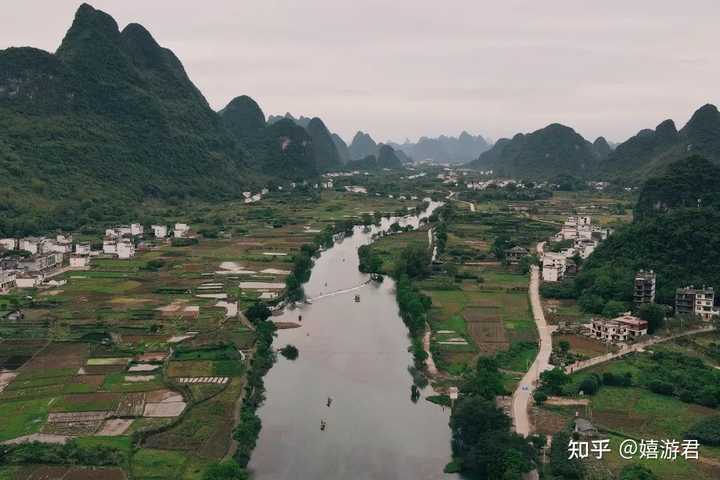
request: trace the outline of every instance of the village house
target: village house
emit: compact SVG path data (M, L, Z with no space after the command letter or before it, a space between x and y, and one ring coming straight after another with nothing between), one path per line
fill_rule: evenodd
M156 238L166 238L168 234L168 229L166 225L152 225L151 227Z
M16 284L17 288L34 288L40 285L45 277L42 274L18 273L16 277Z
M543 254L542 263L542 280L548 282L556 282L562 280L565 274L567 257L563 253L551 252L547 252Z
M90 257L86 256L72 255L69 260L69 266L74 269L83 269L88 267L90 263Z
M14 250L17 248L17 244L18 244L17 240L13 238L2 238L4 239L0 239L0 249L10 250Z
M675 310L676 314L696 315L705 321L710 321L719 316L720 311L714 307L714 289L711 287L695 288L692 286L681 288L676 289Z
M103 242L103 253L110 255L114 255L117 254L117 242L114 240L110 238L106 238Z
M639 306L645 304L654 303L656 290L656 273L652 270L647 271L641 270L635 275L634 286L634 295L633 297L635 305Z
M91 244L89 243L77 243L75 246L75 254L78 255L90 255L91 253Z
M173 235L177 238L183 238L188 235L190 229L188 225L183 223L176 223L174 226Z
M10 289L16 285L16 274L15 270L7 270L0 268L0 294L8 293Z
M28 273L35 274L39 273L46 274L53 270L62 266L63 255L59 253L47 253L45 254L38 254L19 260L18 265L18 269Z
M601 318L594 318L591 325L590 336L608 343L624 343L642 336L647 335L648 323L626 312L626 313L616 318L610 320Z
M519 264L522 258L526 257L529 253L527 249L519 246L515 246L505 251L506 259L509 264Z
M127 240L123 240L118 242L116 247L118 259L129 259L135 255L135 246L131 241Z
M19 240L18 249L26 251L32 253L30 254L35 254L39 253L39 248L41 243L43 239L36 237L26 237Z

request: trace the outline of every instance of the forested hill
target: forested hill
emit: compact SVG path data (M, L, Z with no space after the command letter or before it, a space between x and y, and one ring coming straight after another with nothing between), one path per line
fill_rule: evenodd
M678 131L673 120L665 120L654 129L645 129L618 146L603 163L600 173L605 177L618 179L630 183L637 179L643 180L665 168L674 161L685 158L689 155L698 155L720 164L720 113L714 105L707 104L697 110L685 126Z
M581 304L601 314L603 304L613 301L631 302L634 274L641 269L653 269L657 274L657 298L660 303L672 304L676 288L689 285L720 286L720 180L720 168L705 159L694 157L672 163L664 173L647 181L642 189L636 211L637 217L632 224L621 227L595 250L585 263L576 281Z
M0 236L23 235L125 220L136 214L144 200L157 199L164 201L235 198L243 191L258 189L274 179L299 180L338 168L349 159L348 149L339 138L334 138L319 118L284 119L267 124L260 106L249 96L236 97L220 113L214 112L187 75L180 61L171 51L160 46L142 26L133 23L121 30L111 16L83 3L56 54L30 48L9 48L0 52Z
M595 174L603 157L608 153L607 143L599 140L594 144L589 142L571 128L558 124L552 124L544 128L528 134L517 134L511 139L501 139L489 150L485 152L476 160L467 164L468 167L486 170L492 169L497 175L537 179L548 179L562 174L580 177L589 177Z
M162 48L142 26L132 23L120 31L113 17L84 4L78 10L71 27L55 54L31 48L11 48L0 51L0 231L3 236L93 223L132 209L143 198L222 198L236 195L255 181L247 155L187 76L180 62L171 51Z

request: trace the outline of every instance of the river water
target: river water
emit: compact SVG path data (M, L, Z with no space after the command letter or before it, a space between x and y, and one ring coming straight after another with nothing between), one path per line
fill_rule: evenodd
M317 259L305 291L312 303L293 310L287 309L276 321L296 322L302 314L302 328L280 330L274 345L277 349L291 343L299 349L299 357L292 362L278 354L278 361L265 377L266 401L258 413L262 420L262 430L250 464L254 480L293 480L380 480L397 479L430 480L455 477L441 473L451 456L450 446L449 411L427 401L424 397L433 393L431 387L426 387L417 403L411 401L412 377L408 371L412 358L407 330L399 315L394 293L394 282L388 277L381 283L367 283L369 276L358 271L357 248L370 242L372 233L365 233L357 226L354 235L338 242ZM417 226L419 218L426 216L441 204L431 203L430 208L418 217L406 217L400 223ZM385 219L379 228L386 229L393 220ZM326 422L327 428L321 432L321 420ZM361 302L354 302L355 295L360 295ZM328 397L332 397L331 407L327 406Z

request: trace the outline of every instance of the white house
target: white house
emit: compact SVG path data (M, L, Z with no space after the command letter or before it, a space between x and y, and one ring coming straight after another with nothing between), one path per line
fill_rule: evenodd
M16 272L13 270L4 270L0 267L0 293L6 293L12 288L16 285Z
M168 230L166 225L152 225L152 229L155 237L158 238L163 238L167 237Z
M556 282L562 280L565 274L567 257L563 253L547 252L543 255L542 264L542 280L548 282Z
M90 262L90 257L86 255L83 256L74 255L70 257L69 264L71 268L83 269L89 266Z
M13 238L2 238L4 239L0 239L0 247L1 247L7 250L14 250L17 248L17 244L18 244L17 240Z
M177 223L174 225L174 229L173 233L176 238L182 238L186 236L190 230L188 225L183 223Z
M648 330L648 323L634 316L628 312L620 316L611 320L594 318L592 321L590 335L595 338L611 343L624 342L646 335Z
M27 251L33 254L37 254L39 251L39 246L43 239L35 237L27 237L19 240L19 249Z
M103 241L103 253L107 254L111 254L113 255L117 254L117 242L111 239L107 239Z
M79 243L75 245L75 254L78 255L90 255L91 253L91 247L90 243Z
M135 250L134 244L131 241L125 240L117 243L116 248L117 255L119 259L128 259L134 256Z
M133 236L137 236L142 235L144 230L142 225L138 223L134 223L130 225L130 234Z
M23 274L19 274L16 278L16 286L19 288L34 288L38 286L42 283L43 279L43 275Z

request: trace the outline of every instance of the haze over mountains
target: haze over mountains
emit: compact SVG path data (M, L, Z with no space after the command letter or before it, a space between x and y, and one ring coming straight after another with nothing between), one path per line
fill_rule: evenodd
M434 163L454 165L467 163L475 159L481 154L491 148L491 144L480 135L474 136L464 131L457 137L450 137L443 135L436 138L421 137L415 144L406 140L403 144L390 143L396 150L400 150L416 161L427 161Z
M491 147L483 137L463 133L456 137L421 138L416 144L381 144L360 130L348 144L318 117L266 117L259 105L250 97L240 95L219 112L213 111L187 75L180 61L171 51L160 46L143 26L131 23L121 30L111 16L83 3L56 54L28 47L0 50L0 216L6 232L26 232L30 225L44 224L45 229L88 224L138 206L143 199L181 200L235 198L243 191L260 188L275 180L294 180L312 177L331 170L353 168L400 168L411 159L467 165L472 168L491 169L498 174L528 178L551 178L560 174L636 181L680 158L695 154L720 162L720 114L712 104L700 108L680 131L668 119L653 130L643 130L613 150L602 137L591 143L569 127L554 124L534 132L500 140Z
M558 175L565 174L588 178L595 177L622 181L628 183L637 183L673 162L691 155L699 155L715 162L720 162L720 114L715 106L708 104L697 110L685 126L678 132L672 119L663 121L654 130L646 129L612 149L604 138L600 137L591 143L569 127L557 123L528 134L518 134L511 139L501 139L489 150L467 165L471 168L482 169L492 169L496 175L535 178L551 178Z

